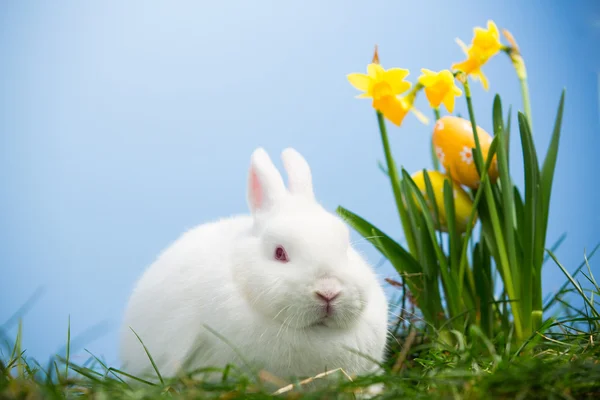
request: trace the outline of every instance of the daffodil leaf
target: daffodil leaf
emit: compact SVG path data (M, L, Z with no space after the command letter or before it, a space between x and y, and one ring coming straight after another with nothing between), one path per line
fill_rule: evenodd
M510 137L512 118L512 106L509 106L508 114L506 123L504 127L505 127L504 134L505 132L506 151L507 159L507 163L510 167Z
M536 153L528 121L525 115L519 112L518 116L524 162L525 174L525 190L523 240L523 247L524 253L523 264L520 269L521 277L520 303L523 317L526 323L524 327L526 333L532 329L530 318L527 317L531 315L533 304L533 291L535 286L533 280L535 275L536 255L538 252L536 248L536 218L542 218L538 211L539 193L539 167Z
M423 267L423 271L426 276L433 274L435 270L429 269L429 265L424 261L423 248L421 237L419 234L423 225L418 217L421 211L417 206L406 181L403 178L400 183L400 189L405 203L409 229L414 241L416 248L415 258L417 256Z
M549 212L549 208L554 175L559 146L565 95L565 90L563 90L560 100L555 122L552 136L546 157L542 168L540 185L541 189L541 218L542 218L539 235L541 243L545 243Z
M428 210L427 202L414 181L407 171L402 168L403 182L407 183L414 197L417 201L422 211L421 213L429 241L431 243L433 252L437 258L439 265L439 270L442 280L442 284L446 295L445 298L449 306L451 316L455 316L459 314L459 309L458 305L459 299L456 297L458 293L458 288L455 276L449 273L448 266L448 261L445 254L442 251L435 234L435 230L433 220L431 214ZM422 236L423 241L426 236Z
M393 265L397 269L399 273L409 273L411 274L422 273L422 269L418 262L401 246L382 231L363 218L340 206L335 210L344 220L364 238L373 244Z
M489 249L485 246L485 242L480 242L476 244L473 253L473 268L475 287L478 300L477 309L481 319L481 325L484 332L490 337L492 337L493 319L494 315L493 308L493 303L494 299L491 295L494 291L492 282L491 265L491 257Z
M448 179L445 179L443 189L445 214L449 237L450 257L450 268L453 270L458 271L459 264L460 244L460 237L456 228L454 197L452 185ZM460 277L459 278L459 282L461 282Z
M515 227L514 212L513 185L509 174L508 157L508 148L507 148L503 122L501 99L497 94L494 99L493 112L493 125L495 137L498 141L497 152L498 165L501 187L501 199L497 202L502 205L503 229L510 264L514 277L519 271L515 271L518 267L516 252L515 237L514 231Z
M423 168L423 174L425 185L427 196L428 199L434 214L434 225L437 230L441 229L440 213L437 205L436 196L431 183L428 172ZM441 239L440 242L441 244Z

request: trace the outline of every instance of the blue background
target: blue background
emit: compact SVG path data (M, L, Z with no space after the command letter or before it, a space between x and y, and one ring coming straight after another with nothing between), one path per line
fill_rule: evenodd
M288 145L299 149L312 165L317 196L330 211L340 204L360 214L402 241L389 183L376 166L383 154L375 118L368 100L355 100L356 90L345 80L348 72L364 72L377 42L383 66L408 68L413 83L423 67L439 71L464 58L455 38L470 42L473 26L484 26L489 18L516 35L530 72L534 134L539 153L545 154L561 90L567 88L564 128L552 200L549 243L566 231L569 236L557 255L571 271L600 239L600 221L596 208L600 201L596 161L600 142L599 127L600 5L597 1L565 3L561 1L474 1L362 2L312 1L205 2L116 1L86 2L3 1L0 12L0 324L9 319L40 286L44 290L24 317L24 343L29 355L43 360L64 345L69 314L71 318L74 362L86 360L82 346L116 364L117 330L132 284L159 253L183 231L199 223L247 210L245 199L247 169L251 152L258 146L265 146L280 167L279 152ZM475 83L473 93L479 125L490 132L493 94L500 92L506 106L522 109L518 82L507 56L499 55L483 67L492 84L488 93ZM410 114L401 128L389 128L395 158L410 171L431 166L428 143L432 125L424 127ZM543 275L546 293L555 289L565 280L556 267L548 263ZM512 141L513 168L521 167L519 140ZM381 259L369 244L360 246L374 265ZM377 269L384 276L396 276L386 263ZM420 95L416 105L429 116L426 100ZM466 115L464 98L458 99L458 111Z

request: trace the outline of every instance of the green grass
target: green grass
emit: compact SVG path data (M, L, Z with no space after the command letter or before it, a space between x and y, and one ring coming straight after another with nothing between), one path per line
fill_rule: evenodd
M382 382L385 389L376 397L384 399L406 398L425 399L540 399L573 399L600 398L600 319L598 315L600 290L593 276L588 257L571 275L549 251L549 256L567 277L566 284L546 302L548 313L556 304L555 318L551 318L522 345L516 348L511 337L503 337L502 331L490 339L474 324L462 331L450 330L455 339L449 341L439 330L415 320L400 319L395 334L390 340L383 374L348 378L341 370L314 380L312 386L262 373L252 376L231 365L223 370L208 368L170 379L161 376L158 370L154 378L138 378L105 364L100 358L90 353L87 361L80 366L70 359L70 320L68 325L65 358L57 356L45 367L26 356L20 323L14 343L2 350L0 361L0 399L79 398L107 399L202 398L228 399L295 398L309 399L334 398L359 398L361 390ZM217 372L222 379L215 382L203 379L203 374ZM277 396L272 393L291 383L297 385ZM581 307L573 307L574 300L579 300Z

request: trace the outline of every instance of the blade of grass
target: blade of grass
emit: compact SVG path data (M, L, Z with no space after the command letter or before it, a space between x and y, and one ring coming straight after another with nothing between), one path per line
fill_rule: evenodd
M113 376L123 383L129 386L124 380L115 373L111 371L109 367L101 360L87 349L84 349L94 360L104 368L105 372L105 377L107 376L109 372L111 372Z
M156 373L158 378L162 385L164 385L164 381L155 362L146 346L143 342L139 335L138 335L132 327L130 327L130 329L135 335L143 347L144 350L150 361L153 368Z
M557 293L544 307L544 311L546 311L555 304L558 295L565 291L565 290L569 284L569 280L562 285L556 293ZM586 265L585 259L574 271L571 276L575 277ZM600 243L598 243L590 253L587 259L591 259L595 254L598 249L600 249ZM547 251L549 256L554 251Z
M558 250L566 238L568 233L564 232L559 238L559 239L550 246L550 250L554 253ZM550 258L550 257L546 252L546 254L543 259L543 264L545 264Z
M596 292L600 292L600 288L597 283L593 274L591 268L589 264L589 261L584 251L584 260L588 270L589 276L588 275L588 280L592 283L596 290Z
M32 307L35 303L42 295L45 289L40 285L34 292L17 311L10 316L0 327L0 331L7 331L23 317Z
M67 379L68 375L69 368L70 352L71 330L70 321L70 316L69 314L68 321L68 329L67 336L66 353L65 372L65 376Z
M118 369L113 367L110 367L109 369L111 373L116 374L114 373L119 374L134 380L141 383L151 386L157 386L155 383L148 381Z
M600 317L600 312L599 314L594 305L588 298L585 294L580 286L571 275L562 265L558 260L554 254L548 250L547 251L550 256L563 273L567 278L573 287L575 288L596 318ZM596 324L599 327L600 325Z

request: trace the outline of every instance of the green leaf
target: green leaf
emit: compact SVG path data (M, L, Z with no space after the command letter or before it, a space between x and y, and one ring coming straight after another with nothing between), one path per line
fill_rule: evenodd
M370 242L392 265L403 279L407 285L410 292L417 298L421 298L426 299L419 301L418 305L425 319L434 326L439 326L436 317L442 308L437 281L435 275L431 278L427 278L424 273L424 267L406 250L382 231L361 217L340 206L337 209L337 213L354 229L364 238Z
M354 229L364 238L376 247L394 266L399 272L404 273L417 274L423 272L419 263L414 259L412 255L401 246L382 231L361 217L340 206L337 209L337 213Z
M536 236L536 218L543 217L537 215L538 207L537 208L539 185L539 167L536 153L527 119L524 114L519 112L518 116L524 162L525 178L525 198L524 209L523 248L524 253L523 264L519 266L513 266L513 271L518 272L516 269L520 269L521 275L521 285L520 295L522 312L523 312L525 335L529 335L532 329L531 322L532 303L533 292L538 283L533 281L535 272Z
M453 188L449 179L448 178L444 180L443 192L444 196L444 203L447 227L448 228L450 253L450 265L452 270L458 271L459 263L461 239L456 227L456 221Z
M535 265L536 269L535 271L536 277L541 276L541 269L544 262L544 251L546 239L549 214L550 201L555 169L559 146L565 95L565 90L563 90L560 100L551 140L541 172L540 183L539 203L538 207L539 211L538 220L536 224L537 232ZM540 288L536 288L534 295L534 307L538 309L542 309L542 303L541 284Z
M489 251L483 242L476 244L473 254L473 266L475 286L477 295L477 308L481 319L480 323L485 333L492 338L493 328L493 310L494 290L491 278L491 263Z
M467 225L467 230L464 236L459 265L459 277L464 275L467 264L467 252L469 240L470 240L474 224L474 220L478 209L480 209L480 200L482 199L484 191L483 185L489 180L489 175L485 174L482 182L482 186L476 191L470 216ZM488 170L493 158L496 153L497 145L497 141L494 137L488 153L488 159L485 165L486 170ZM460 287L458 291L462 291L462 281L459 280Z
M508 255L509 262L513 271L513 280L519 274L514 270L518 267L515 238L514 235L515 223L514 219L515 215L513 192L513 185L509 174L508 155L508 147L504 133L504 128L502 120L502 109L500 97L496 95L494 100L493 111L493 124L495 136L499 142L497 154L498 166L501 188L501 198L503 225L503 232L505 239ZM518 280L515 284L517 292L520 288Z
M517 228L516 232L517 240L522 253L522 248L524 232L524 217L525 211L522 197L517 187L515 185L513 188L513 193L514 205L516 220Z
M510 137L512 118L512 106L509 106L508 116L507 117L507 121L504 127L506 147L507 160L507 164L510 165Z
M405 206L407 217L407 229L409 229L414 242L413 256L417 258L423 267L423 272L427 275L431 275L435 271L430 270L423 257L423 247L420 232L424 227L418 217L421 212L415 202L415 198L410 195L410 190L406 181L401 179L400 186L402 196L405 201Z
M426 200L418 187L406 170L402 169L403 181L407 183L409 188L420 207L421 211L420 212L424 217L425 226L434 246L434 250L440 264L440 268L444 268L447 272L447 260L440 247L437 241L435 233L435 226Z
M423 173L426 190L427 196L431 205L431 209L433 210L435 228L439 230L441 227L440 215L439 210L437 205L436 196L434 192L428 172L423 168Z
M448 266L448 261L439 244L436 237L433 220L426 201L418 187L406 170L402 169L403 178L403 182L407 182L413 194L407 197L415 197L421 209L422 220L425 225L426 231L430 240L429 242L432 246L433 252L437 258L439 265L439 269L442 279L442 284L445 290L446 297L445 298L449 306L451 316L455 316L459 314L459 310L458 303L460 302L458 288L455 277L449 273ZM423 241L424 236L421 237Z

